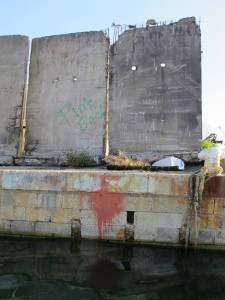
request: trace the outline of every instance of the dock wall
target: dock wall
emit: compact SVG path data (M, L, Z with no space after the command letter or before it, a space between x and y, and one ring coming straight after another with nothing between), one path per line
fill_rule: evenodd
M138 241L158 243L184 244L187 229L188 205L190 196L190 185L192 174L148 172L125 172L98 170L31 170L22 169L18 170L2 169L0 175L0 233L9 234L77 238L84 238L126 241ZM205 187L200 220L198 244L225 245L225 175L220 175L208 182ZM194 242L195 230L195 221L193 217L188 235L190 244Z

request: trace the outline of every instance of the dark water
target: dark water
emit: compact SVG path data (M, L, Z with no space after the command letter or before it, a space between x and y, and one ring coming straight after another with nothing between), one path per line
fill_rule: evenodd
M0 238L0 299L35 299L39 300L52 299L56 300L61 299L136 299L190 299L203 300L225 299L225 253L199 252L169 249L155 248L147 246L134 246L118 245L101 242L89 241L72 242L68 240L38 240L4 239Z

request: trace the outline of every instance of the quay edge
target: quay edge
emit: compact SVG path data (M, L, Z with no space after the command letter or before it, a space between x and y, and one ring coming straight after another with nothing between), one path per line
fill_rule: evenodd
M153 172L131 171L108 171L104 169L45 169L2 167L0 171L0 234L25 236L97 239L130 242L176 246L184 244L187 227L188 205L191 196L190 181L197 168L187 172ZM225 177L222 173L206 183L204 188L198 238L198 247L206 249L219 248L224 250L225 242ZM193 218L188 235L190 248L193 244L195 235L195 223Z

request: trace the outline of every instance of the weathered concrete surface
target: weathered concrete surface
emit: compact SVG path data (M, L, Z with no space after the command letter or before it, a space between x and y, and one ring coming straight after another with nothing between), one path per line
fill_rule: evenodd
M176 229L177 239L174 234L171 242L178 241L180 228L184 226L185 221L186 205L189 193L189 183L191 174L136 172L124 172L100 170L46 170L24 169L9 169L3 168L0 174L1 194L0 227L2 232L18 233L49 236L61 236L70 237L75 227L79 226L82 238L94 238L122 240L133 237L137 240L154 240L162 241L165 234L165 241L172 234L167 231ZM133 213L133 224L127 222L127 212ZM169 203L175 203L174 208L168 208ZM151 232L152 239L148 238Z
M29 149L38 141L37 149L31 155L42 156L53 156L62 155L64 151L70 148L78 150L87 150L93 155L102 155L104 147L105 125L106 97L106 66L107 60L108 42L102 32L87 32L56 36L34 39L32 43L27 110L27 123L26 142Z
M122 240L131 239L138 241L145 241L179 243L182 230L185 226L191 173L182 173L124 172L100 170L58 170L13 169L2 168L0 174L0 208L0 232L37 235L70 237L79 229L81 237L85 238ZM128 220L128 211L133 217L133 222Z
M195 22L195 18L190 18L165 26L158 26L127 31L120 35L118 41L111 47L110 56L110 91L109 114L109 144L110 154L121 150L133 155L142 156L152 159L157 159L166 153L179 153L186 152L186 160L192 160L191 152L199 150L201 136L201 40L200 28ZM132 66L136 66L136 70L131 70Z
M29 49L29 38L25 36L0 36L0 101L1 105L0 114L0 164L3 165L11 164L13 159L9 156L16 156L17 150L13 141L13 136L20 136L21 120L24 97L24 92L27 76L27 68Z
M100 170L57 170L17 169L13 168L9 169L5 168L0 168L0 233L69 237L76 235L83 238L124 240L131 239L135 241L177 243L184 243L187 227L189 198L192 194L190 190L192 173L144 172L128 171L124 172ZM203 196L199 227L198 244L225 245L225 175L219 175L206 183ZM190 225L189 240L190 244L194 243L196 225L193 211L192 213L192 221ZM133 221L128 220L128 215L133 215Z
M13 163L13 157L11 156L3 155L5 156L0 156L0 165L5 165L6 166L14 164Z
M213 178L205 184L203 195L202 212L199 225L200 231L200 240L203 239L202 236L208 239L209 241L208 243L220 245L225 245L225 174L219 175ZM192 226L192 231L196 230L195 229L195 225L193 221ZM207 229L207 231L204 230Z

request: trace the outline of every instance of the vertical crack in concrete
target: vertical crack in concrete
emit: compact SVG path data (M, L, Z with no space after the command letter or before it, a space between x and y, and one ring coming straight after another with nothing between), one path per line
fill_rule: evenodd
M107 156L108 156L109 152L109 117L109 78L110 74L109 74L110 56L110 38L108 38L107 58L106 70L107 74L106 83L106 122L105 129L106 127L105 134L105 151L104 155Z
M20 132L21 144L19 149L18 150L17 155L24 155L25 153L25 142L26 124L26 114L27 98L29 82L29 68L31 53L31 43L29 39L28 38L28 42L29 40L28 49L29 47L26 59L26 63L25 80L23 91L22 110L21 115Z

